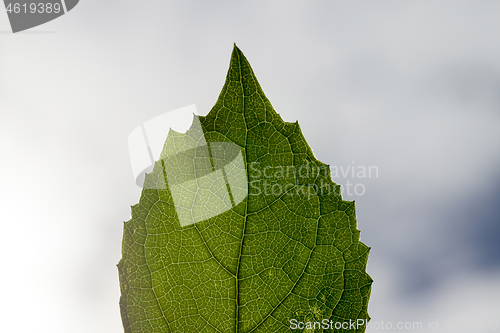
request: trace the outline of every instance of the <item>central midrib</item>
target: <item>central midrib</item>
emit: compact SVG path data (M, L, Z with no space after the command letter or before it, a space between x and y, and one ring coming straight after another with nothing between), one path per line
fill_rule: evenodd
M246 227L249 214L248 213L249 201L250 197L248 194L246 201L245 213L244 222L238 257L237 262L237 266L235 280L235 300L236 304L235 325L235 333L239 333L239 313L240 303L239 282L239 278L242 252L243 248L243 244L246 233ZM237 53L239 66L238 65L239 73L240 85L242 92L242 108L243 120L245 123L245 139L244 143L245 159L245 163L248 163L247 140L248 142L248 127L246 122L245 113L245 93L243 88L241 66L241 60L240 55L241 54ZM247 171L247 184L249 184L249 176Z

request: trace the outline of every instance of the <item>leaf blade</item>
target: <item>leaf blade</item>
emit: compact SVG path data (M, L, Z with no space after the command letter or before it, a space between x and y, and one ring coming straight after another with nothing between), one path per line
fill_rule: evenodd
M290 330L290 320L313 321L325 318L338 321L368 317L367 309L371 280L365 271L369 249L359 241L353 203L343 201L329 175L329 168L315 158L298 125L284 122L269 102L242 52L235 46L224 86L217 102L207 116L199 118L207 143L230 142L240 146L247 172L248 196L238 204L221 214L185 227L180 227L173 198L169 186L158 186L165 177L164 165L157 161L152 173L147 175L139 204L132 208L132 219L124 224L123 257L118 266L122 295L120 303L125 332L281 332ZM362 326L357 332L365 331Z

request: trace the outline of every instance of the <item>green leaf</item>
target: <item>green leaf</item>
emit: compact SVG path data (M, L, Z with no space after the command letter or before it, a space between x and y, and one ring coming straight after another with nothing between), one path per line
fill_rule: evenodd
M354 329L352 323L359 319L368 320L367 307L372 280L365 271L369 248L359 241L354 203L342 200L339 186L331 181L329 167L316 159L302 134L298 123L287 123L277 114L264 94L247 60L235 45L225 84L218 100L207 116L194 118L192 127L184 134L170 131L160 159L146 178L140 202L132 208L132 218L124 224L122 258L118 265L121 291L120 306L125 332L255 332L324 331L316 325L310 330L293 330L293 325L310 324L324 320L333 326L337 323L344 324L344 329L334 331L365 332L365 323Z

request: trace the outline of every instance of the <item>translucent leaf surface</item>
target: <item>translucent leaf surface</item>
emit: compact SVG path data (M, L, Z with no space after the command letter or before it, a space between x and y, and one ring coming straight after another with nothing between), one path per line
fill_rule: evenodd
M339 187L332 182L328 166L317 160L305 140L297 123L287 123L277 114L264 94L248 62L240 50L235 46L225 84L217 102L206 117L196 117L187 133L170 132L159 160L146 178L140 202L132 208L132 218L124 224L122 259L118 264L121 290L120 305L125 332L296 332L291 323L323 322L342 323L368 318L367 307L372 280L365 272L369 248L359 241L354 203L342 200ZM365 326L344 326L343 332L365 332ZM324 331L316 326L315 331Z

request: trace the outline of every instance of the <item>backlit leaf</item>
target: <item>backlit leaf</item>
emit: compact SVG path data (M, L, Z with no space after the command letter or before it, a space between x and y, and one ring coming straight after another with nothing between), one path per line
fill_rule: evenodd
M125 332L272 332L323 331L325 322L332 326L345 325L338 332L364 332L368 317L367 308L372 280L365 271L369 248L359 241L354 203L342 200L339 186L331 181L329 167L316 159L302 134L298 123L287 123L277 114L263 92L247 60L235 45L225 84L218 100L206 117L194 117L193 126L184 134L170 131L160 159L146 178L140 202L132 208L132 218L124 224L122 259L118 265L121 291L120 305ZM316 322L322 323L307 330L293 329Z

